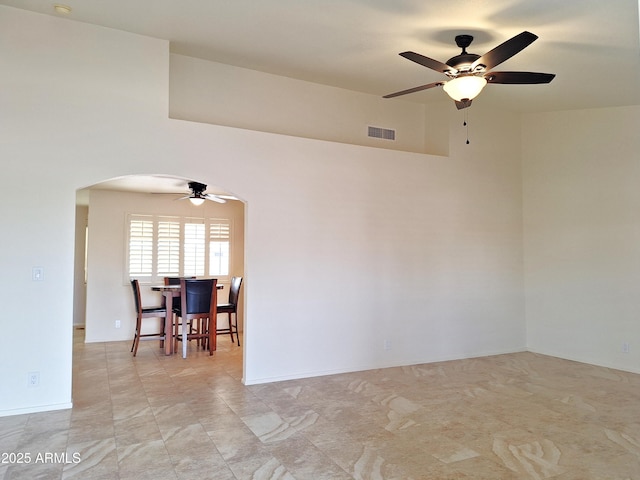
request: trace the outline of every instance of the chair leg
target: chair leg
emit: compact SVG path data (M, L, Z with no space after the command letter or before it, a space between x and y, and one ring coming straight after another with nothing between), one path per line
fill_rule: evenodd
M173 352L177 352L178 339L179 329L179 324L177 316L175 319L174 328L174 339Z
M237 346L240 346L240 342L238 328L237 317L237 313L236 311L234 315L235 317L235 322L233 325L233 329L235 329L237 344ZM230 316L229 322L230 330L232 329L231 322L231 313ZM233 334L231 338L233 342Z
M196 334L196 341L197 347L203 346L201 347L206 350L205 339L201 336L204 331L204 319L199 318L195 320L195 328L193 322L194 321L190 321L189 332L190 333Z
M237 346L240 346L240 342L238 326L237 310L235 313L235 321L234 326L236 334Z
M161 334L162 336L160 340L160 348L164 348L164 343L167 337L165 330L165 320L166 319L162 318L161 325Z
M187 357L187 345L189 338L189 333L190 327L188 322L186 322L183 318L182 327L182 357L185 358Z
M133 352L133 353L134 358L137 354L138 347L140 339L142 320L140 315L139 313L136 320L136 324L133 342L131 351Z
M232 320L232 313L230 312L228 312L228 318L229 332L232 344L234 341L233 329Z
M208 338L207 338L209 350L210 355L213 355L214 350L216 350L217 344L217 316L213 316L213 318L208 318Z
M138 346L139 345L140 337L139 330L136 330L134 337L134 344L132 348L134 358L137 354Z
M205 331L204 329L206 328L205 319L199 318L198 320L197 329L195 333L198 335L197 339L197 343L198 347L202 346L203 349L206 349L205 338L200 337Z

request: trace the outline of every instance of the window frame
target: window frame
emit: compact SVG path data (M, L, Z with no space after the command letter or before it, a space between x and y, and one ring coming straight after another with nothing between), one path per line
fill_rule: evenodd
M220 283L230 281L233 264L233 222L231 218L211 217L201 217L176 215L143 214L130 212L125 215L125 227L124 284L129 284L131 279L138 279L141 284L161 284L165 276L179 276L194 275L190 272L185 274L185 236L187 224L201 224L205 226L202 240L204 252L195 264L202 267L202 273L195 275L199 278L217 278ZM133 221L147 221L152 223L152 237L151 269L149 273L141 272L131 272L131 252L132 230L131 226ZM160 263L159 252L161 248L161 241L159 225L163 222L178 223L178 272L160 272ZM212 236L212 224L217 232L224 231L226 225L228 249L228 257L227 274L216 275L211 273L212 266L210 253L211 245L214 240ZM224 241L224 235L221 239L216 237L215 242ZM175 252L175 248L170 246L170 250Z

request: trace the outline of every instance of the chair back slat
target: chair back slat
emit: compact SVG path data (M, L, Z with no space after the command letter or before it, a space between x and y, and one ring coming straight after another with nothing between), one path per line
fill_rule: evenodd
M232 277L231 281L230 288L228 303L235 305L239 304L238 303L238 299L241 286L243 278L241 277Z
M131 284L133 291L134 300L136 312L139 316L141 312L141 298L139 286L139 281L136 279L132 279Z
M182 303L182 315L207 314L211 311L212 299L212 295L215 289L217 283L215 279L181 279Z

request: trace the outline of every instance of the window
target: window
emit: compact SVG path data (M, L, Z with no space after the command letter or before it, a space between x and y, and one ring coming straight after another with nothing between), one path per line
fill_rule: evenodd
M131 278L136 278L145 283L161 282L164 276L214 276L222 281L228 279L230 269L231 223L229 219L212 219L181 217L171 217L130 214L127 219L128 227L128 247L127 264L125 270L128 274L126 282Z
M166 219L160 219L157 224L158 228L157 245L157 272L159 276L170 276L180 270L180 222Z
M201 223L193 223L189 222L184 224L183 250L184 254L183 269L184 275L191 276L200 276L204 275L205 269L205 225Z
M129 270L130 276L139 277L146 277L152 275L153 269L153 244L154 240L153 236L154 230L154 226L152 220L138 219L133 219L130 221L129 236Z
M230 226L229 222L210 223L209 238L209 269L210 275L225 276L229 276L230 254Z

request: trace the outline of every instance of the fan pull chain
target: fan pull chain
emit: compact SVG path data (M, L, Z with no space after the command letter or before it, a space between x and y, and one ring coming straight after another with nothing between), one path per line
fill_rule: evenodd
M469 137L468 115L468 109L465 109L464 112L464 117L463 126L466 127L466 143L467 145L470 144Z

